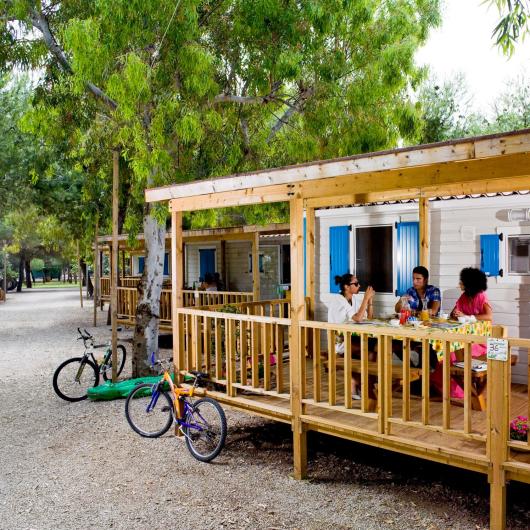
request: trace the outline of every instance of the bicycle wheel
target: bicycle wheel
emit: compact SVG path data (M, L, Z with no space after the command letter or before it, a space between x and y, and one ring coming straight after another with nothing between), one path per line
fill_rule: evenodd
M225 414L218 402L211 398L206 397L196 401L191 405L186 415L185 422L182 427L187 447L193 457L202 462L209 462L219 455L225 443L227 432L227 423Z
M144 383L135 387L126 399L125 406L125 415L129 424L133 430L142 436L152 438L158 437L166 433L169 429L173 421L172 409L173 405L169 395L165 392L161 392L157 390L152 394L153 385L148 383Z
M117 345L117 378L121 374L126 360L126 348L122 345ZM112 357L110 354L109 358L108 363L101 367L100 370L102 373L104 381L112 381Z
M87 392L88 388L97 386L99 383L99 372L97 366L90 360L85 357L79 357L66 360L55 371L53 377L53 386L54 390L59 397L67 401L74 402L80 401L87 398Z

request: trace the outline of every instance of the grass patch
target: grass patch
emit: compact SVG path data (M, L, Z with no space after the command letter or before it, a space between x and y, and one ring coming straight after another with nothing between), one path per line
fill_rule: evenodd
M79 284L73 282L71 283L54 280L49 282L43 283L42 281L38 281L33 283L33 288L36 289L60 288L79 288ZM25 288L25 285L22 286Z

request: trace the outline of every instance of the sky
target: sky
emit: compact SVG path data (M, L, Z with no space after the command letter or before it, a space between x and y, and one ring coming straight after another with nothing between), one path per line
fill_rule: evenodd
M473 95L474 109L484 114L490 114L495 99L505 88L509 81L524 73L530 80L530 38L516 46L515 54L508 60L495 45L492 36L492 32L500 18L496 8L487 4L482 4L482 0L445 0L442 13L442 25L432 32L425 47L418 51L416 55L417 63L428 65L432 73L441 81L452 78L456 72L464 72L469 89L469 93Z

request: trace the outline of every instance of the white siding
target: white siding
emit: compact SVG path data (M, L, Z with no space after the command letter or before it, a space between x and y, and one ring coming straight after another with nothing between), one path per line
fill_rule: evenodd
M186 262L185 269L185 285L192 288L195 281L198 287L200 275L200 266L199 249L216 249L216 272L219 272L224 281L221 259L221 246L220 242L209 242L207 243L193 243L185 245L185 258Z
M502 197L436 201L430 202L430 282L440 287L442 294L442 308L451 310L460 293L458 286L459 271L465 266L480 267L480 235L497 233L503 227L527 226L530 233L530 222L509 222L507 214L510 208L530 208L530 196L510 196ZM367 218L371 224L380 224L384 221L418 220L417 204L398 204L356 208L347 208L321 211L317 213L316 240L320 242L315 265L316 281L317 319L324 320L328 317L325 302L329 297L329 226L366 223ZM508 283L493 277L488 279L488 296L492 304L495 324L507 325L509 336L530 338L530 283ZM376 313L385 314L392 311L396 298L388 295L377 295L374 303ZM520 351L520 362L513 369L514 382L526 382L527 351Z

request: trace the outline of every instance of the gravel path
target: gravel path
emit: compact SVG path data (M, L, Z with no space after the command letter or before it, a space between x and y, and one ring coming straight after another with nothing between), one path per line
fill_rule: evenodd
M310 435L310 481L291 480L291 435L288 427L227 409L229 436L225 451L211 464L198 463L189 455L182 441L169 434L155 441L135 436L123 417L124 401L64 403L52 392L51 379L54 369L64 359L82 353L82 346L76 340L76 326L85 326L100 339L107 339L111 332L103 325L107 314L99 312L100 327L91 329L92 307L80 308L77 290L29 291L10 296L0 307L0 529L82 529L86 528L143 529L189 528L310 529L333 528L378 529L476 529L488 527L488 488L484 477L319 435ZM509 528L530 528L529 486L516 485L509 492Z

